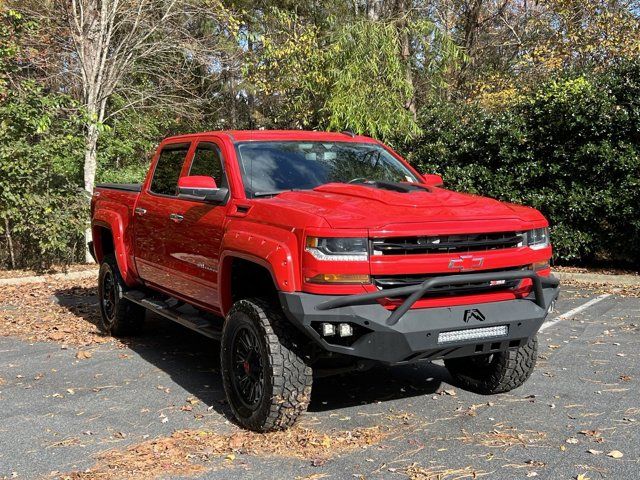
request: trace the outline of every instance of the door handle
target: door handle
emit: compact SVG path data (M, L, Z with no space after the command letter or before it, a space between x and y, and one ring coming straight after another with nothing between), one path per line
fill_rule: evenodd
M143 208L138 207L134 210L137 215L141 216L145 214L146 214L147 210Z
M169 218L173 221L177 223L182 222L184 218L184 216L176 213L171 213L169 216Z

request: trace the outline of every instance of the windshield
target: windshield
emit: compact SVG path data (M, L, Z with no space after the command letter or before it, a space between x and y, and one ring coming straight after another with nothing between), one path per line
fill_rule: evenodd
M340 142L267 141L269 142L247 142L238 144L238 152L246 194L249 198L263 196L289 190L307 190L330 182L351 183L369 181L406 182L418 183L419 181L411 171L382 147L376 144Z

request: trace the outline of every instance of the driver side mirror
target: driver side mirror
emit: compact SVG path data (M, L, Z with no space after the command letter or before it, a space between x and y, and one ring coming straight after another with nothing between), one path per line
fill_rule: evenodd
M178 185L178 190L179 196L183 196L187 198L213 203L221 203L226 199L228 192L228 188L218 188L214 178L207 176L188 176L179 178Z
M425 182L428 186L436 187L440 187L444 185L444 184L443 180L441 176L437 174L423 174L422 176Z

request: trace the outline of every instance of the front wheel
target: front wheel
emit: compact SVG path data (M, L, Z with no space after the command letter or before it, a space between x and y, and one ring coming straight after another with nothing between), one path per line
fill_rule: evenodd
M279 311L260 299L249 299L236 302L230 311L225 322L221 343L221 367L224 387L229 404L239 424L245 428L255 431L262 432L285 429L294 424L299 415L305 411L310 401L312 378L312 370L304 361L298 353L299 349L292 326L286 323Z
M510 391L522 385L530 376L535 366L537 358L537 340L534 336L524 345L516 349L512 349L502 352L466 357L456 358L445 360L445 365L453 377L462 387L474 392L482 394L496 394Z

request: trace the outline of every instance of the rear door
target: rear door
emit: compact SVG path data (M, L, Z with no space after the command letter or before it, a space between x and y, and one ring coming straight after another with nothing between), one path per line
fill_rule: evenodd
M176 260L171 257L172 246L175 242L174 231L177 223L171 214L178 210L183 202L177 198L177 185L192 145L189 141L164 145L159 154L150 182L144 185L135 208L135 252L136 266L141 278L146 282L154 284L168 290L175 290L174 271Z
M218 264L223 231L228 204L228 199L218 205L191 199L182 198L176 211L182 218L172 231L174 241L170 246L173 250L170 255L179 262L175 287L180 295L188 298L199 304L217 311L219 303L218 274ZM225 169L221 144L215 139L207 138L197 142L191 159L182 175L197 175L213 177L219 188L230 188Z

